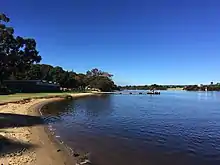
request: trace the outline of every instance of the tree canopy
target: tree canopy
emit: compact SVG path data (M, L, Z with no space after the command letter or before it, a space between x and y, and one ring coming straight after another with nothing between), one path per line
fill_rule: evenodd
M85 89L86 86L89 86L93 88L97 88L104 91L111 91L117 88L112 79L111 79L113 75L103 71L96 68L89 70L86 74L80 73L78 74L72 71L65 71L62 67L58 66L54 67L50 65L44 64L37 64L41 61L41 57L36 49L36 41L31 38L24 38L20 36L14 36L14 28L6 26L10 20L5 14L0 14L0 87L2 86L3 80L41 80L54 82L58 84L62 87L66 88Z
M54 67L49 65L43 64L32 64L28 70L24 72L17 72L15 76L10 76L6 79L17 80L43 80L49 82L54 82L60 84L60 86L64 88L85 89L86 86L89 86L91 88L96 88L101 90L102 91L111 91L116 89L117 87L108 75L97 74L89 75L81 73L78 74L72 71L66 71L61 67L58 66ZM90 70L92 71L87 71L87 73L93 71L94 69ZM108 72L104 72L102 73L106 73ZM98 70L101 72L103 71Z
M17 72L21 72L29 68L31 64L40 62L41 61L41 57L36 49L36 43L34 39L30 38L23 38L19 36L15 36L14 34L14 30L12 27L8 27L7 24L11 20L4 14L0 14L0 83L1 83L3 79L12 74L16 74Z

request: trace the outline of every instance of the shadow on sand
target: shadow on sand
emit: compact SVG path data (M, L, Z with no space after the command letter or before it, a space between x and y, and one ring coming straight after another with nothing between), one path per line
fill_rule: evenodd
M42 124L44 124L44 122L42 118L37 116L22 115L18 114L4 113L0 113L0 129L2 129L14 127L19 127L32 126Z
M21 142L12 140L4 137L0 135L0 158L5 156L6 155L12 157L16 155L19 156L23 153L32 148L36 148L38 146L34 146L36 145Z
M16 127L34 126L37 125L44 124L44 122L42 118L37 116L22 115L16 114L4 113L0 113L0 129L4 129ZM38 147L37 146L30 144L12 140L0 135L0 157L2 157L6 154L11 156L20 155L24 152L32 148ZM0 132L5 132L5 130L0 130Z

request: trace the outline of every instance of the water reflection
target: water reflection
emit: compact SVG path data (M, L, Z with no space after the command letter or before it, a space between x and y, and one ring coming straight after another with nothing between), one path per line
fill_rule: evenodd
M212 100L216 100L217 99L217 95L220 94L218 92L210 91L199 91L201 92L196 92L197 96L198 96L198 100L207 100L211 98Z
M60 135L67 145L73 148L79 148L86 152L90 152L95 163L102 165L127 165L131 164L140 165L161 165L165 164L180 165L195 165L199 164L210 165L220 164L220 92L169 92L163 92L160 96L138 95L109 95L89 97L70 101L66 101L52 104L48 106L46 111L48 116L57 117L62 122L53 125L57 128L56 132Z
M61 116L65 114L67 114L74 111L74 108L71 107L74 107L74 101L64 100L60 101L58 101L50 103L44 106L41 110L41 112L42 112L44 116L44 120L48 123L53 123L61 121Z
M112 108L112 98L111 100L112 95L104 95L97 97L93 97L87 98L86 102L85 103L85 108L86 106L85 113L88 118L89 117L100 117L107 116L111 114L113 112L114 108Z
M50 103L46 105L42 108L42 113L43 111L44 115L57 115L57 116L64 113L71 111L72 111L72 106L74 106L74 101L64 100L60 101L58 101Z
M42 112L45 116L45 120L53 122L60 121L61 117L70 116L73 118L75 116L82 116L82 114L86 114L84 115L89 118L96 117L107 116L111 114L114 109L113 107L112 109L112 98L111 100L112 95L94 95L96 96L87 97L82 99L68 100L64 100L50 103L42 108Z

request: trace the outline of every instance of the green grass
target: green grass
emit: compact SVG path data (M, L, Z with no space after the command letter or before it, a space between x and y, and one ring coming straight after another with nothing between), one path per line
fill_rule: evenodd
M62 92L58 93L19 93L8 95L0 95L0 103L14 101L16 101L28 98L44 97L47 96L64 95L70 93L68 94L73 93L80 93L78 92Z

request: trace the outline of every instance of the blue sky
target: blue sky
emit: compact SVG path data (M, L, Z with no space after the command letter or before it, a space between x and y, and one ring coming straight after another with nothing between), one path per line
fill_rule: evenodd
M36 1L28 0L3 0L0 7L0 11L8 15L11 19L10 25L15 28L16 34L26 37L32 37L36 39L40 53L43 59L42 63L61 66L66 69L78 72L84 72L95 67L114 74L114 79L116 83L121 85L130 84L150 84L154 83L163 84L190 84L205 83L220 81L220 0L153 0L149 1L145 0L66 0L59 1L53 0L40 0Z

